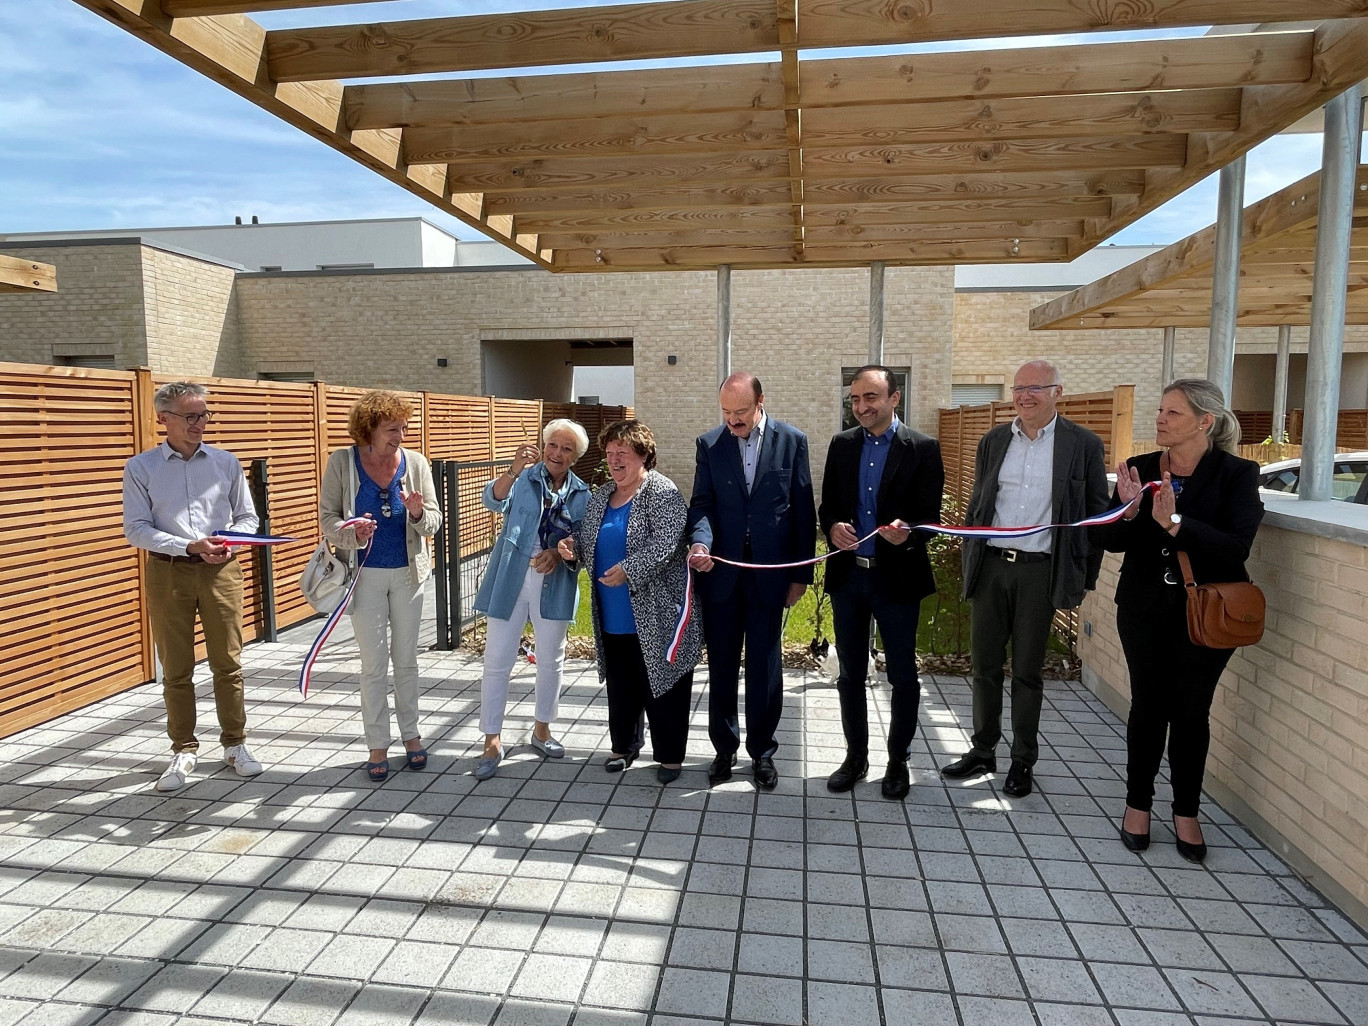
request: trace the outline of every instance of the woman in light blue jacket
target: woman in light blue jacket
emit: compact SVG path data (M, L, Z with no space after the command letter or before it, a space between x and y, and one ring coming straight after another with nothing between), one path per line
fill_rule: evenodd
M531 619L536 647L535 721L530 743L548 758L561 758L565 748L551 736L550 725L556 716L569 623L575 618L578 595L577 575L564 566L556 547L584 515L590 488L570 469L588 448L588 437L581 424L557 418L543 428L541 453L530 443L519 448L509 469L487 485L481 498L486 508L504 515L504 523L473 605L488 616L480 720L486 746L474 774L481 781L495 776L502 756L501 732L507 703L510 674L517 660L524 625Z

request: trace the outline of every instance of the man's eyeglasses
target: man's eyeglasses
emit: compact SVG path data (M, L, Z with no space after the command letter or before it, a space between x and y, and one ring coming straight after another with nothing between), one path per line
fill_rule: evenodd
M1028 395L1032 397L1038 397L1048 390L1060 387L1057 385L1033 385L1029 386L1013 386L1011 390L1014 396Z
M214 416L213 412L198 412L187 414L182 414L171 411L161 411L165 413L185 420L189 426L195 426L201 423L208 423L212 421Z

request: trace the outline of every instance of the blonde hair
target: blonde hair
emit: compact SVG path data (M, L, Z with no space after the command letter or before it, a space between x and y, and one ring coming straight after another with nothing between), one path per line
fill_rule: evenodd
M1215 447L1237 454L1241 433L1238 420L1232 411L1225 406L1225 398L1220 388L1208 379L1194 378L1173 380L1164 390L1163 395L1179 390L1198 417L1209 414L1215 419L1207 433L1209 447Z
M413 404L390 390L371 390L362 394L350 409L348 417L348 433L359 446L371 444L373 433L380 423L390 420L407 422L414 410Z

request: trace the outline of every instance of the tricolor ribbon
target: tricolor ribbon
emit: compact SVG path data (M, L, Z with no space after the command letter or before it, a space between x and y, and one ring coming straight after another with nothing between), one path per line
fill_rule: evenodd
M216 533L215 537L221 538L227 547L267 547L297 541L297 539L287 536L274 536L250 534L239 532L221 531Z
M352 577L339 604L327 617L318 635L310 647L301 667L298 683L298 689L302 697L307 698L313 666L330 635L345 613L360 577L360 571L370 550L369 541L362 553L356 572ZM339 529L354 527L368 520L364 517L352 517L338 525Z
M923 531L960 537L1002 540L1027 537L1058 528L1086 528L1116 523L1148 492L1158 492L1162 486L1161 480L1143 483L1140 493L1128 502L1111 510L1072 523L998 527L988 526L960 526L937 524L908 525L896 519L889 527ZM737 561L710 554L712 561L743 569L777 569L796 568L817 564L838 554L841 550L835 550L802 561L774 564L760 564ZM692 593L692 569L690 568L684 604L674 634L674 639L667 651L667 661L673 663L680 642L689 620L689 610ZM857 541L856 547L877 535L883 528L879 528Z

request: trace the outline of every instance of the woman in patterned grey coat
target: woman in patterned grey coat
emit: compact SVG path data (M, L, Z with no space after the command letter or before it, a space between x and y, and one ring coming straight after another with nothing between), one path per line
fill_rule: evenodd
M649 722L659 782L667 784L680 776L687 738L693 673L702 649L702 628L696 598L691 601L683 627L679 627L688 580L684 537L687 503L672 481L655 470L656 448L651 429L636 421L620 421L606 427L600 439L612 480L596 490L572 536L559 543L561 555L570 565L584 564L594 581L591 604L600 678L606 683L612 750L605 766L609 772L623 772L636 757L633 741L643 709Z

